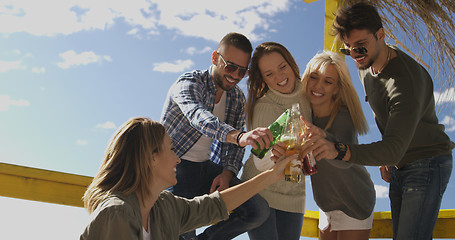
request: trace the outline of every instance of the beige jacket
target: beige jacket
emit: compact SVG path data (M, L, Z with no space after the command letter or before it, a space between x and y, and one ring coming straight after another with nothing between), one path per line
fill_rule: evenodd
M286 109L290 108L293 103L299 103L301 114L311 122L311 108L308 100L303 95L301 88L301 83L297 82L296 90L290 94L283 94L271 89L262 97L258 101L254 108L252 123L252 128L263 127L267 127L279 117ZM260 192L260 195L267 200L270 207L276 209L289 212L304 213L305 209L305 181L298 183L294 183L288 182L283 179L271 185L264 190ZM260 173L263 168L270 168L274 164L270 159L270 155L268 152L263 159L257 159L252 153L244 165L242 176L242 180L248 180Z

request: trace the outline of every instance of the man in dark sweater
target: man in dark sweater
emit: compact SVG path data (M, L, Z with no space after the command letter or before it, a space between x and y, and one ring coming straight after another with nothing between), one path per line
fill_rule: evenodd
M364 165L380 166L382 179L390 183L389 194L391 205L394 239L431 239L434 226L436 222L443 194L449 181L452 169L452 150L455 145L444 132L444 126L439 124L435 111L435 103L433 93L433 82L427 71L415 60L396 47L387 45L381 19L375 7L364 3L358 3L349 7L343 7L337 12L333 25L335 32L345 47L341 52L352 57L358 67L360 79L363 83L367 99L375 115L375 119L383 140L368 144L355 144L333 143L321 138L315 138L304 146L306 152L312 151L316 158L336 159Z

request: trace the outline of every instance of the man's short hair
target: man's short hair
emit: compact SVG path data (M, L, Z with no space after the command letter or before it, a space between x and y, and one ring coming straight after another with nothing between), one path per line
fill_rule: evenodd
M379 29L383 27L381 18L378 13L377 9L375 7L364 2L360 2L355 4L351 6L344 7L340 7L335 17L333 24L333 30L335 34L341 39L349 36L350 32L354 29L362 30L367 29L372 33L376 33Z
M220 50L220 48L228 47L229 46L233 46L251 55L252 51L252 44L243 34L232 32L224 36L220 42L216 50Z

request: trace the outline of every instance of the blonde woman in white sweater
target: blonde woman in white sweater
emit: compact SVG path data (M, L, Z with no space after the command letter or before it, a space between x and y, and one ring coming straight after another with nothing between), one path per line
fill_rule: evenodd
M253 55L249 72L248 87L247 117L248 129L253 129L259 127L267 127L273 122L288 108L294 103L299 103L302 115L307 119L311 119L311 110L309 102L302 94L299 68L294 59L287 49L279 43L271 42L265 42L256 47ZM270 216L263 225L247 232L251 240L259 239L285 239L290 240L299 239L302 226L305 207L305 181L294 183L281 180L263 190L260 195L267 200L270 208ZM272 167L275 163L270 160L270 151L262 160L251 154L243 169L242 180L247 180Z

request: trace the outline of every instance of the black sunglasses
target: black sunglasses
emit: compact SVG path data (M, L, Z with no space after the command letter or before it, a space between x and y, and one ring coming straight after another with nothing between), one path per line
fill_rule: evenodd
M345 54L346 55L350 55L351 53L351 49L352 49L352 51L358 54L365 54L369 51L364 47L354 47L354 48L341 48L339 49L341 53Z
M218 52L219 56L220 54L221 59L225 65L225 67L224 68L227 73L233 73L238 70L238 76L239 78L243 78L247 75L248 71L248 68L240 66L236 64L228 62L225 61L221 53Z

